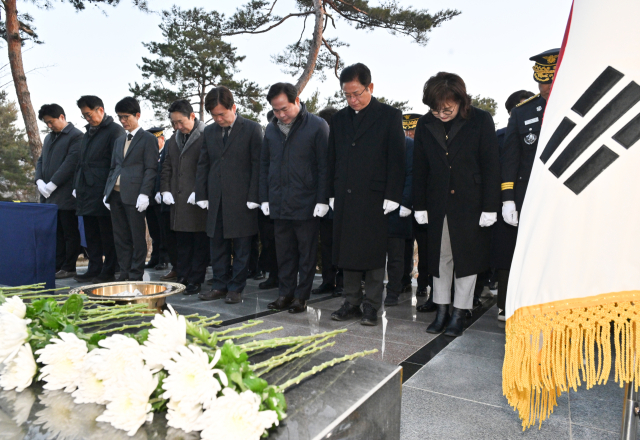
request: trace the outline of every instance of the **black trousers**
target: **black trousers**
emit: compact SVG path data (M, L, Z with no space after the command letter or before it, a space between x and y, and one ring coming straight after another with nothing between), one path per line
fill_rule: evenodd
M498 286L497 303L497 307L503 310L507 309L506 308L506 302L508 283L509 276L510 270L497 269L496 271Z
M350 304L358 306L364 302L369 303L374 309L378 310L382 307L384 284L385 268L363 271L354 271L344 270L344 291L343 295ZM365 295L364 299L361 290L361 282L364 276L365 284Z
M402 284L405 262L404 258L405 246L405 239L401 238L395 238L389 237L387 240L387 273L388 279L387 288L387 292L399 295L402 289L403 283Z
M413 232L418 248L418 279L417 281L419 290L428 288L426 286L433 286L433 279L428 271L428 267L427 244L428 240L427 233L427 225L419 225L414 218L413 225Z
M56 271L62 270L70 272L75 272L77 258L81 250L81 242L78 224L78 219L74 210L59 210L57 216L56 253Z
M139 212L134 205L123 204L121 198L119 191L113 191L109 200L113 227L114 241L120 268L121 277L125 276L131 280L143 280L145 260L147 255L145 212Z
M161 210L160 223L161 240L166 251L168 260L171 264L174 270L177 266L177 242L176 235L175 231L171 230L170 223L170 212L162 212Z
M278 264L276 250L275 238L274 221L270 219L270 217L264 215L261 210L258 214L258 220L261 249L258 265L261 270L269 273L269 278L278 278Z
M333 264L332 256L333 228L333 219L326 218L326 216L320 219L320 240L322 264L322 272L323 284L336 285L334 286L343 287L344 283L342 270Z
M112 224L112 220L110 216L83 216L85 236L87 246L86 249L89 260L87 274L94 276L102 275L107 276L113 276L116 271L117 259L114 241L114 234Z
M175 234L178 243L177 252L177 263L176 270L178 279L184 277L189 284L202 284L204 281L207 267L209 263L210 256L209 251L209 240L205 232L184 232L176 231Z
M152 250L149 262L154 265L160 263L164 263L168 262L168 255L162 239L161 222L162 222L161 215L161 205L152 205L147 208L145 215L150 236L152 240Z
M219 206L214 235L210 240L210 246L211 252L210 256L213 275L212 290L231 291L242 292L246 285L246 281L249 273L249 263L251 248L252 236L224 239L224 232L222 210L222 205ZM231 269L231 265L232 245L233 247L233 266Z
M317 218L307 220L274 220L279 282L279 295L288 298L294 297L305 301L309 299L314 278L317 259L317 251L319 222Z
M404 256L404 267L402 279L402 286L406 285L411 284L411 273L413 269L413 265L414 245L415 241L412 237L411 239L405 239Z
M262 270L259 266L259 234L257 234L253 236L252 235L250 255L248 267L249 274L256 274L259 269Z

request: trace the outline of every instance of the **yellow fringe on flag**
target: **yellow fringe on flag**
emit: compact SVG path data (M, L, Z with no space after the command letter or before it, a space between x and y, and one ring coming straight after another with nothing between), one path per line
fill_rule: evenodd
M607 382L611 371L612 357L611 342L613 338L615 353L615 380L622 387L624 383L635 380L636 392L640 383L640 360L635 361L636 352L640 356L640 324L640 291L606 294L584 299L563 301L519 309L506 323L506 347L503 368L503 393L512 407L519 412L524 430L539 421L540 425L552 412L561 393L571 388L575 391L584 382L587 389ZM627 299L636 301L622 301L595 303L607 299Z

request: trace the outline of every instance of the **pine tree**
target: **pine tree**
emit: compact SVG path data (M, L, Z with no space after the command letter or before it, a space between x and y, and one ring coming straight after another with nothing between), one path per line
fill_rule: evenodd
M8 100L6 91L0 91L0 199L8 200L34 201L34 168L31 161L31 155L28 142L24 139L24 132L16 127L18 112L16 104Z

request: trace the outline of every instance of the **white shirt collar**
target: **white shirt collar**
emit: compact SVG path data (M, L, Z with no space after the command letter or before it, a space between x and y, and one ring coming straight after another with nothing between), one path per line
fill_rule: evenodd
M127 134L131 134L132 136L136 136L134 135L142 128L139 126L131 132L127 131L126 130Z

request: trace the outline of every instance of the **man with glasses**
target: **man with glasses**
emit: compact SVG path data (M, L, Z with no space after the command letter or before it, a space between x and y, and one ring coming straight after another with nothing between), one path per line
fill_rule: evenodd
M150 198L154 196L154 191L159 153L157 137L139 127L140 111L139 103L133 97L126 97L117 103L115 109L118 118L126 132L126 136L122 136L116 140L112 157L110 171L104 193L103 203L111 211L115 245L120 267L120 275L117 281L142 281L147 250L145 216L145 210L149 207Z
M110 211L103 205L103 195L110 169L112 153L116 139L124 135L124 129L114 122L113 118L105 114L103 101L97 96L88 95L80 97L77 103L83 119L87 121L86 130L80 148L80 156L74 177L74 189L72 194L76 197L76 216L83 216L85 236L89 261L88 269L84 274L75 276L75 281L84 282L101 283L115 281L114 276L117 262Z
M405 137L403 132L401 111L378 101L372 96L373 88L370 71L364 64L358 63L344 69L340 76L341 89L348 105L333 116L329 141L329 191L330 203L334 209L334 221L333 262L344 271L344 305L332 315L332 319L340 321L358 317L363 325L377 325L377 314L382 305L388 233L388 214L400 208L405 180ZM360 289L363 273L365 278L365 299Z

